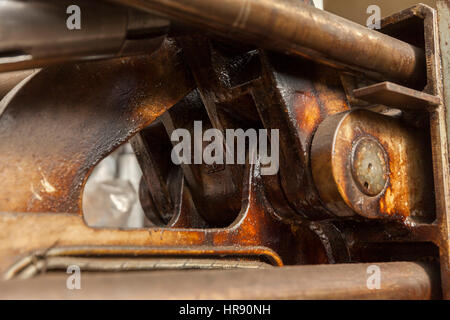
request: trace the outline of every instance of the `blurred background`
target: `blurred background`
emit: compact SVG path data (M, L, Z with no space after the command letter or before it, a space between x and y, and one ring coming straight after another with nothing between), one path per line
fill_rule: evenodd
M366 12L367 8L371 5L378 5L381 10L381 16L385 17L419 3L423 3L433 7L435 7L436 0L364 0L318 0L316 6L321 3L323 5L323 9L361 24L365 25L368 15Z
M146 218L139 201L138 192L139 185L142 173L130 143L126 143L100 162L95 168L88 179L83 194L83 210L85 222L90 226L95 227L128 228L142 228L150 223Z

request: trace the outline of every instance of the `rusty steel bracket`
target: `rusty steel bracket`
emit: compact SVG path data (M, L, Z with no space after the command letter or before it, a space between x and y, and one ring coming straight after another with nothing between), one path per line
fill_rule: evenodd
M420 4L396 14L382 20L381 31L402 40L407 41L424 48L426 59L426 80L421 90L412 89L386 82L354 90L354 96L372 103L380 104L401 109L407 111L412 110L426 115L429 120L430 140L433 162L434 190L436 206L436 218L433 222L420 226L430 231L421 234L436 244L440 249L440 258L443 294L445 298L450 299L450 253L449 249L450 189L448 136L450 132L448 128L448 96L449 92L448 79L448 62L449 56L448 47L450 10L448 1L438 0L437 5L437 11L425 5ZM423 33L423 37L413 39L411 29ZM404 28L409 25L409 32Z

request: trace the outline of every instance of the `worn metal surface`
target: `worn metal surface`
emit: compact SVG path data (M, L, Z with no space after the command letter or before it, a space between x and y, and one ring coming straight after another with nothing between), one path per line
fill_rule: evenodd
M187 185L192 196L192 200L196 209L196 212L213 226L218 227L222 227L229 226L237 217L241 209L243 174L241 165L241 172L239 185L233 183L231 175L230 165L219 164L215 165L197 164L191 159L192 165L180 164ZM165 114L162 118L162 122L169 136L177 129L183 129L188 130L192 138L192 150L194 150L194 139L202 139L202 137L196 137L194 125L194 121L201 121L202 131L212 128L211 122L197 89L191 93L170 111ZM207 142L202 141L201 148L202 153L207 144Z
M442 76L443 92L442 92L445 104L447 107L450 103L450 37L450 33L449 29L450 25L450 3L445 0L439 0L436 4L438 9L438 13L437 17L438 21L439 38L440 54L442 66ZM450 112L447 112L447 123L450 123ZM450 136L450 126L448 126L447 132L447 136Z
M125 256L116 257L108 256L99 258L90 256L59 256L51 253L56 250L52 249L47 252L40 255L34 254L30 257L27 257L17 263L10 269L6 273L4 280L10 280L15 278L22 279L29 279L38 275L50 272L66 272L68 267L72 265L77 265L84 272L117 272L167 270L177 270L182 269L186 270L199 269L217 269L221 270L232 269L248 269L269 268L273 265L261 261L253 260L241 260L252 257L244 252L239 256L236 252L229 257L215 258L212 254L209 258L206 253L202 259L200 256L183 257L180 255L172 257L159 257L154 255L146 256L144 251L137 248L139 256L130 248L130 256ZM84 251L89 251L86 247Z
M268 49L305 56L337 66L342 65L360 70L365 70L373 76L384 78L395 79L414 83L424 74L425 66L424 54L422 50L409 44L382 34L350 21L296 0L273 1L269 0L241 0L225 1L195 0L114 0L120 3L155 12L159 12L173 19L215 32L234 40L241 40Z
M355 182L357 183L360 190L369 195L374 196L382 192L387 181L388 173L388 166L386 162L387 156L383 147L374 139L367 137L363 137L355 142L352 152L351 159L351 168Z
M169 253L182 255L185 251L192 252L198 255L214 254L219 255L238 255L242 252L256 256L265 256L273 265L298 264L302 262L316 263L328 261L327 254L322 252L327 250L321 242L323 237L317 236L313 241L315 252L306 252L301 249L301 240L296 233L300 226L285 224L274 215L273 209L264 197L261 191L261 179L253 169L247 172L241 212L233 224L227 228L217 229L198 229L154 228L138 230L120 230L96 229L87 227L80 216L62 214L4 213L0 215L0 228L5 231L0 234L0 272L5 272L7 268L23 256L28 256L30 252L56 246L105 246L97 250L97 255L104 255L112 252L107 246L147 246L142 250L153 250L154 254L164 255ZM315 235L314 231L303 230L303 236L310 234ZM87 247L77 252L90 252ZM45 225L45 228L36 228L36 225ZM317 260L323 256L325 260ZM139 255L139 250L134 251Z
M437 11L425 5L420 4L393 15L381 21L382 31L390 35L421 46L425 49L427 64L427 76L424 82L425 86L423 92L440 97L441 104L429 112L430 134L433 162L433 171L436 208L436 220L434 224L438 229L433 233L440 250L440 259L443 293L445 299L450 299L450 274L449 225L450 199L450 189L448 137L448 129L446 122L448 103L444 98L444 89L443 80L448 69L443 68L441 56L446 59L445 51L440 51L440 43L442 49L442 39L448 39L448 14L448 1L437 0ZM417 33L420 37L414 37Z
M448 40L450 37L450 5L448 1L442 0L438 0L436 4L438 10L435 24L440 29L435 29L433 41L437 52L440 45L440 54L435 56L434 63L439 66L441 62L441 68L437 67L435 71L437 75L437 83L443 86L436 91L441 94L443 102L440 106L438 111L433 116L433 126L437 140L436 144L435 157L437 161L435 170L442 173L442 180L440 181L438 198L438 218L440 233L440 245L441 269L444 297L450 300L450 189L449 152L448 148L449 144L450 128L449 124L450 106L450 46ZM442 82L439 81L439 77L442 77Z
M0 119L0 152L2 156L0 160L0 186L3 191L0 195L0 210L14 212L60 212L81 214L81 196L84 183L93 167L102 159L138 131L149 124L184 96L194 86L180 59L179 49L170 40L157 52L151 56L143 56L98 62L65 65L42 70L23 86L9 102Z
M440 297L439 278L437 270L431 265L408 262L378 263L382 276L380 289L369 290L367 286L367 271L370 264L351 264L285 267L278 268L243 270L180 271L122 274L91 275L83 272L82 290L67 290L65 285L67 280L67 275L48 275L25 281L16 280L0 283L0 298L5 299L161 299L357 299L434 299Z
M33 74L39 70L37 69L29 69L31 70L17 71L2 73L0 73L0 100L17 85L22 81ZM3 110L0 110L0 115L2 111Z
M311 164L310 149L314 133L321 122L331 115L348 110L349 106L338 74L335 70L310 63L309 61L285 57L270 53L263 53L262 58L263 72L261 82L251 91L253 96L264 127L268 129L280 129L280 179L275 183L266 183L268 193L272 195L271 201L282 203L284 197L289 203L291 208L295 210L297 216L304 217L315 220L330 217L329 211L325 210L320 200L309 168ZM275 190L279 189L281 184L282 195Z
M286 217L293 216L297 219L303 217L317 219L331 216L320 201L309 169L310 165L309 151L313 135L320 122L330 115L347 110L349 106L337 72L330 68L312 64L307 60L288 57L250 48L234 46L211 40L199 35L183 38L181 42L198 89L163 116L163 122L169 135L177 128L187 128L194 137L193 120L201 120L203 124L203 131L212 127L224 132L225 129L250 128L280 129L280 169L278 175L263 177L265 189L270 202L277 208L277 214ZM200 214L208 221L217 226L224 226L233 220L240 205L240 198L242 179L242 166L226 164L213 166L201 165L182 165L184 175Z
M369 218L384 218L405 219L409 218L413 221L434 221L434 199L430 195L433 186L431 166L431 160L428 143L422 134L403 124L398 120L372 112L359 109L329 117L320 124L314 137L311 152L313 177L321 197L328 209L338 216L352 216L354 212ZM360 160L356 151L362 139L370 141L377 146L380 153L375 155L373 160L367 162L354 163ZM362 187L358 181L358 173L355 177L354 166L370 166L374 171L377 163L383 166L379 174L379 178L364 179ZM415 183L420 180L420 184Z
M0 103L0 108L5 110L0 119L0 188L0 210L9 211L0 215L0 271L5 275L34 274L48 266L58 269L79 258L88 269L99 267L97 259L107 259L106 269L129 264L131 269L150 268L155 258L171 266L165 259L229 258L277 265L418 260L435 261L440 257L443 294L448 297L448 228L449 188L447 135L435 12L431 8L419 5L384 20L382 31L402 40L396 40L302 5L299 1L234 1L208 3L209 7L226 10L196 12L195 7L207 4L202 0L175 2L171 0L137 1L132 3L158 3L169 9L170 16L192 23L207 22L207 30L263 47L306 56L329 65L324 66L298 56L292 57L217 38L209 38L197 30L169 40L153 55L91 63L73 64L45 69L21 81ZM81 216L81 193L85 180L96 163L130 137L144 175L139 192L142 205L147 217L158 227L136 230L91 229L85 225ZM204 129L215 128L222 132L229 128L280 129L280 172L270 176L260 176L260 166L192 163L175 166L170 159L171 143L169 137L174 130L184 127L196 140L194 123L201 120ZM411 264L406 264L412 283L392 269L400 284L372 297L392 297L392 290L401 289L404 298L430 298L427 276ZM365 269L362 283L346 282L350 289L344 292L320 285L325 279L306 272L312 280L306 285L323 287L328 297L335 297L334 291L353 297L367 297ZM139 35L146 20L129 20L134 37ZM406 82L409 88L390 83L373 84L372 77ZM366 77L353 73L340 74L336 68L348 67L348 62L353 70L366 71ZM340 266L334 277L350 277L351 270ZM334 35L344 35L336 51ZM368 107L379 112L351 109L356 106ZM234 26L222 18L238 17ZM371 106L362 99L386 106ZM8 90L20 77L4 86ZM133 254L146 261L130 260ZM359 272L361 265L354 265L353 272ZM305 297L305 291L297 292L298 297Z
M236 254L243 250L266 257L275 264L347 262L348 258L344 242L339 232L330 226L316 224L300 226L299 221L286 222L265 197L264 190L266 184L251 171L244 174L242 165L231 180L227 169L201 165L182 167L185 177L172 173L174 168L163 168L169 163L161 134L149 128L141 132L135 145L144 172L162 175L158 179L160 185L151 185L153 189L169 188L168 192L159 193L150 190L149 207L153 205L160 225L167 227L130 231L91 229L83 225L81 219L67 221L68 217L55 212L75 212L80 213L79 196L82 184L66 183L73 180L73 175L57 173L67 191L75 200L65 195L48 194L47 189L40 189L38 195L50 200L42 205L33 192L28 191L30 181L44 188L54 185L53 169L71 167L72 162L62 162L51 153L45 157L47 168L44 177L36 166L34 179L29 177L30 172L16 174L18 167L5 159L5 166L19 178L9 194L20 198L22 206L7 207L3 210L36 212L47 211L56 213L51 218L46 215L5 215L4 227L8 230L2 251L2 266L6 267L18 255L25 255L31 251L55 245L61 246L76 245L121 246L129 244L155 247L154 253L164 253L167 247L175 254L182 254L184 249L205 255L212 246L215 254L225 254L220 248L227 247L228 252ZM99 111L99 105L105 98L101 88L108 86L117 90L117 85L102 82L100 89L95 87L85 93L87 97L95 92L94 102L84 107L90 111L90 120L79 117L73 126L67 123L66 108L74 108L70 98L65 97L64 103L70 102L50 118L50 112L58 109L59 104L50 104L46 99L37 107L38 112L30 114L24 103L16 97L9 104L5 116L23 110L17 117L36 117L47 126L47 135L69 129L72 144L65 145L65 159L69 160L70 152L94 152L75 177L83 180L95 164L111 150L156 118L152 103L159 100L161 113L173 103L191 90L190 83L186 77L182 61L178 59L179 47L170 42L169 52L176 52L175 62L158 56L158 52L150 58L157 57L158 70L148 70L139 65L134 66L147 76L130 84L142 83L145 87L134 89L140 93L139 98L147 102L140 106L130 105L146 116L145 121L114 114L118 103ZM210 124L224 128L261 126L257 119L258 114L250 93L256 80L259 90L273 86L272 80L259 84L261 66L257 53L227 51L212 53L213 70L220 70L228 63L216 63L225 58L241 64L231 66L247 66L248 74L242 74L233 69L211 75L221 76L229 74L230 83L205 82L200 69L193 71L199 89L190 93L160 119L168 135L176 128L191 128L194 120L204 120L204 130ZM311 66L301 76L301 80L293 81L300 88L310 90L311 99L323 108L323 115L340 108L344 96L336 80L338 76L330 70L320 71ZM47 224L45 238L37 234L18 243L9 242L26 225L29 220L30 228L36 224ZM80 83L103 69L91 71L86 67L84 75L77 75L77 85L67 88L62 80L60 86L70 92L77 102L86 86ZM296 92L286 92L283 97L287 108L295 108L298 113L306 112L309 103L301 102L301 97L290 99ZM33 136L18 143L17 147L30 143L27 147L35 158L42 149L35 142L43 138ZM321 116L305 130L305 134L298 143L308 144L314 129L320 121ZM31 92L26 97L36 96L35 86L40 88L47 82L45 77L28 84ZM167 212L161 204L154 204L169 194L174 205ZM77 121L93 125L88 136L78 134L82 127ZM237 115L229 116L233 103L244 102L250 109L235 108ZM17 126L25 130L27 124L17 120L11 122L5 135ZM195 66L187 41L182 41L190 66ZM127 123L135 121L136 128L130 132L122 127L121 118ZM281 68L275 73L280 81L291 78ZM223 229L176 229L176 228L219 226ZM114 75L122 80L128 65L120 72L114 71ZM328 74L334 74L331 89L326 86ZM49 95L52 100L59 90L53 89ZM95 77L88 83L93 85L102 78ZM280 91L288 89L289 80ZM281 194L277 203L285 201ZM235 184L231 189L225 181ZM60 227L66 224L72 231ZM33 241L35 235L43 241ZM127 110L130 106L125 105L121 107ZM27 90L20 90L24 96ZM98 142L105 143L99 148ZM205 63L205 71L210 67ZM300 169L305 170L305 162ZM268 66L267 76L271 72ZM143 187L140 192L146 194ZM313 189L311 181L308 186Z
M168 29L169 24L167 20L131 9L98 1L75 0L77 1L57 0L46 1L40 0L25 1L15 0L4 0L0 12L0 72L40 67L75 60L87 60L144 54L152 51L160 46ZM72 5L79 6L81 16L79 29L71 30L66 23L70 15L65 11Z

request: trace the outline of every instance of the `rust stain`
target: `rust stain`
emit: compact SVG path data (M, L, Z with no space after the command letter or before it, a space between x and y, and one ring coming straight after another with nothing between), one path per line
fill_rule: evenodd
M389 218L403 220L406 224L407 217L419 221L432 221L434 217L434 197L430 195L433 189L432 171L430 152L426 151L429 146L426 138L418 131L391 117L361 109L337 115L324 121L316 134L312 149L313 157L312 168L315 182L319 190L321 198L326 204L328 208L338 215L353 215L355 212L368 218ZM372 196L365 194L353 177L352 163L354 143L362 137L369 137L378 141L385 151L387 158L389 176L384 189L379 194ZM330 136L336 136L335 142L330 141Z
M321 118L321 111L316 99L316 97L309 92L306 92L298 95L295 103L297 112L296 115L296 119L304 139L310 136L317 126Z
M57 66L44 69L23 86L9 103L0 119L0 187L5 191L0 194L0 210L15 212L61 212L81 214L81 198L83 186L90 172L96 164L121 144L150 123L187 94L195 86L181 59L179 50L171 41L167 41L159 50L152 55Z
M391 187L387 187L385 194L381 199L380 197L380 213L389 215L393 215L396 211L396 205L395 196L393 192L391 191Z

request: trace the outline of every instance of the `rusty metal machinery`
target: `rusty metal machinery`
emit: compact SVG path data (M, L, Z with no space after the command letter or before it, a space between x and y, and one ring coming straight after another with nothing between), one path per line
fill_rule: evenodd
M450 53L449 46L450 2L438 0L436 9L420 4L383 19L378 32L318 9L306 0L146 0L74 1L86 15L86 25L76 32L65 29L67 2L6 0L0 8L0 271L4 280L0 285L0 297L68 297L56 286L62 275L52 275L75 263L87 272L98 272L86 278L89 289L86 297L137 298L188 298L415 299L450 298L450 190L449 153ZM88 227L83 219L82 198L84 185L95 166L123 143L130 141L143 174L139 189L140 202L150 225L146 228L129 230ZM230 129L279 130L279 171L263 175L264 161L248 147L245 163L175 163L170 159L175 143L170 138L179 128L193 137L192 148L203 154L209 145L195 131L200 120L204 131L212 128L224 134ZM367 267L377 264L382 272L381 288L373 290L366 285ZM36 283L48 283L46 293ZM119 271L140 271L132 276ZM195 272L183 269L215 269ZM224 159L230 147L225 143ZM178 269L169 273L160 270Z

